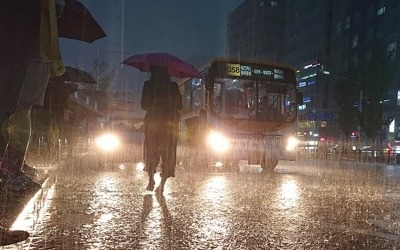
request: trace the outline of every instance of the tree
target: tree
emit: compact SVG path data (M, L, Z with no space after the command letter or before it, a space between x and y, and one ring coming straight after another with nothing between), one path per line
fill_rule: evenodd
M115 67L109 71L109 65L107 62L103 61L94 60L92 66L92 71L89 73L96 79L97 83L98 90L100 90L107 91L109 88L112 81L116 74L116 71L117 67Z

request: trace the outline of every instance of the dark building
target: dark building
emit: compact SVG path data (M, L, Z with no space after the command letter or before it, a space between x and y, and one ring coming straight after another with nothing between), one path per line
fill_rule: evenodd
M335 97L335 87L338 81L346 81L348 85L356 85L362 87L363 80L348 74L350 69L369 62L379 44L385 47L395 61L399 62L400 58L396 51L398 42L400 38L400 4L398 0L352 0L348 1L328 0L275 0L271 1L259 0L247 0L230 14L228 21L228 56L240 56L280 61L296 67L299 71L298 78L298 87L304 95L304 103L299 112L299 130L303 131L308 135L345 139L350 136L340 131L338 123L338 104ZM397 101L397 91L392 88L390 93L387 93L388 99L393 102ZM392 84L398 89L399 77L397 72ZM360 103L356 105L361 109L361 101L367 98L360 90ZM262 27L260 31L255 32L255 26ZM396 129L400 119L396 117ZM271 27L275 27L276 32L272 32ZM385 136L390 138L393 134L389 134ZM397 109L393 105L392 112Z
M298 86L304 97L304 105L299 108L299 117L298 128L301 134L305 134L311 138L323 138L325 139L334 137L338 134L335 121L335 100L332 94L332 87L329 69L331 46L332 8L332 0L319 0L321 1L307 0L300 1L292 0L286 0L286 18L284 48L284 61L298 69Z
M228 53L229 57L246 58L252 58L267 59L277 61L282 61L283 51L285 12L285 8L282 1L272 0L247 0L229 15L227 31Z

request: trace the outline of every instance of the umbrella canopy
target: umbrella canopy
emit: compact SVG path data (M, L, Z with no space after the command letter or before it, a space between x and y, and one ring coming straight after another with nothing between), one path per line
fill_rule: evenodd
M93 17L86 7L81 3L75 0L66 0L64 6L57 6L62 8L61 16L57 18L58 28L59 37L61 37L73 39L91 43L96 40L106 36L106 35L101 27Z
M173 77L202 77L199 71L192 65L174 56L167 53L149 53L145 54L140 54L134 55L125 59L122 63L136 68L143 72L150 72L152 65L164 67L168 69L168 74Z
M96 80L87 72L83 70L81 70L77 68L66 66L66 72L64 75L60 76L60 79L71 82L80 83L95 84L96 82Z

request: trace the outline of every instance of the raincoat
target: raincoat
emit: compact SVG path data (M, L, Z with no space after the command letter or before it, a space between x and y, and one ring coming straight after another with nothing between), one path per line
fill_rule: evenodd
M156 169L161 157L162 165L161 175L166 178L175 176L176 156L176 150L178 139L178 130L180 118L180 114L182 107L182 101L180 92L177 83L167 80L160 80L152 79L145 82L143 87L141 104L142 108L147 111L145 117L145 144L144 148L145 156L145 170L149 172L156 172Z

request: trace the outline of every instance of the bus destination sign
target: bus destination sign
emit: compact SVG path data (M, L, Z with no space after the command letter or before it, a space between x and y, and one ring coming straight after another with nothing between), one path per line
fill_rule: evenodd
M285 79L284 74L285 76L284 71L283 69L275 68L274 67L257 64L243 64L231 63L227 63L226 66L226 74L229 76L247 78L245 77L260 79L268 79L283 80Z

